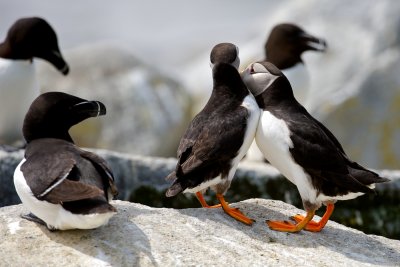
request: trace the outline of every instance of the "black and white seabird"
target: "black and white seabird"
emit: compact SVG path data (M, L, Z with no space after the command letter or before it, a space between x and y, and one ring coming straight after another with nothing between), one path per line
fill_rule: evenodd
M31 103L40 93L39 83L36 78L36 74L35 65L33 59L38 58L45 60L52 64L58 70L65 75L68 74L69 69L68 65L63 58L59 49L56 34L50 25L43 19L36 17L18 19L11 27L8 32L4 42L0 44L0 116L0 143L7 144L12 144L17 141L22 140L21 129L25 115Z
M262 61L267 61L272 63L281 70L293 86L295 98L303 105L306 107L308 106L310 85L310 77L304 62L302 58L302 54L307 51L325 52L327 45L324 39L313 36L306 32L300 27L291 23L282 23L273 27L268 37L264 47L265 59ZM264 159L262 154L254 143L253 143L246 157L247 160L256 161L261 161Z
M167 191L165 196L172 197L181 192L195 193L203 207L209 207L205 201L202 194L210 187L214 190L225 212L237 220L250 225L253 221L241 213L238 209L230 208L225 201L223 196L230 186L238 164L247 151L254 137L260 115L260 111L254 98L248 91L241 78L236 67L230 64L236 60L231 58L226 63L214 62L213 69L213 86L212 95L203 109L195 116L182 138L177 151L178 161L176 168L166 179L174 182Z
M307 111L295 98L289 81L279 69L269 62L251 63L242 74L243 80L256 99L262 111L256 134L256 142L266 159L274 166L288 179L296 185L302 199L304 208L307 212L306 216L297 215L292 218L298 223L294 224L289 222L267 221L270 228L275 230L291 232L298 232L304 228L310 231L319 231L324 227L333 211L335 201L352 199L365 193L373 192L376 183L390 181L361 166L357 163L349 159L338 140L334 136L325 126L310 115ZM316 211L323 204L328 207L320 222L311 221Z
M16 190L23 204L32 213L24 218L41 222L51 230L84 229L90 229L98 227L106 223L117 211L109 202L117 193L113 175L105 160L93 153L81 149L75 145L68 131L72 126L88 118L106 114L106 107L99 101L89 101L67 94L59 92L50 92L41 95L34 100L26 115L23 126L23 134L27 143L24 159L18 165L14 174L14 182Z

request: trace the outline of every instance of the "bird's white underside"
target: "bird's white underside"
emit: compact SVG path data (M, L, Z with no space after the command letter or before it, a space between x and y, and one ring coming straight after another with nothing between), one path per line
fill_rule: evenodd
M20 168L25 161L24 158L17 167L14 173L14 184L17 192L24 206L32 213L47 223L49 228L62 230L75 229L91 229L96 228L108 222L108 220L116 213L114 212L95 214L90 214L86 215L74 214L69 211L64 209L60 204L53 204L46 201L43 201L36 198L27 184Z

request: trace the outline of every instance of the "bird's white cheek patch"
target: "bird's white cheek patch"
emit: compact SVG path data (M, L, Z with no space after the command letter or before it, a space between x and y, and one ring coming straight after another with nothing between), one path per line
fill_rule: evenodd
M257 96L261 94L270 87L279 76L264 72L262 73L255 73L251 74L246 70L244 74L243 75L243 80L246 85L250 91L254 96Z

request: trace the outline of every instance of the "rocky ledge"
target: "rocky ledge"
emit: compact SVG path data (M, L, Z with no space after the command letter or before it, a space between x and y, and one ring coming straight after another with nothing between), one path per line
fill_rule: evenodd
M251 199L231 205L239 208L246 214L257 221L250 227L242 224L229 217L220 209L182 209L152 208L139 204L121 201L113 201L119 212L107 224L95 230L75 230L50 232L44 227L20 218L20 214L27 212L21 204L0 208L0 253L4 266L200 266L220 265L229 266L345 266L399 265L400 260L400 241L363 233L331 221L327 225L320 233L303 232L292 234L272 231L265 224L265 219L286 219L291 215L302 212L294 207L279 201L256 199Z
M118 199L144 204L153 207L180 208L189 208L198 207L199 203L192 194L181 194L175 198L165 198L165 191L169 184L163 178L175 168L176 159L167 158L146 157L103 150L93 150L105 158L110 165L114 173L119 191ZM400 170L380 170L380 174L391 179L390 183L376 185L377 195L369 194L350 201L339 201L331 218L335 221L370 234L375 234L391 238L400 239L400 208L399 204L400 198ZM281 200L302 209L302 203L297 188L286 179L282 177L276 169L267 164L247 162L241 162L231 186L226 195L227 202L238 202L245 199L257 198ZM24 150L11 153L0 150L0 207L20 203L13 184L13 171L22 158ZM217 203L215 195L205 194L208 203ZM322 215L322 208L317 215Z

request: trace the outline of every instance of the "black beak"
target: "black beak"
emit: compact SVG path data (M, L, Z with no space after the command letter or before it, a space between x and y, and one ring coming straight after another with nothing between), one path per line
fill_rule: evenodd
M62 56L59 50L58 49L49 52L42 56L40 57L48 61L58 70L63 74L66 75L69 73L69 67L68 65Z
M305 50L310 50L322 52L325 52L327 48L327 44L325 40L321 38L317 38L311 35L306 33L302 33L301 37L304 42Z
M107 114L106 113L106 108L104 104L99 101L85 101L74 105L72 109L78 114L84 114L88 116L89 117L96 117Z

